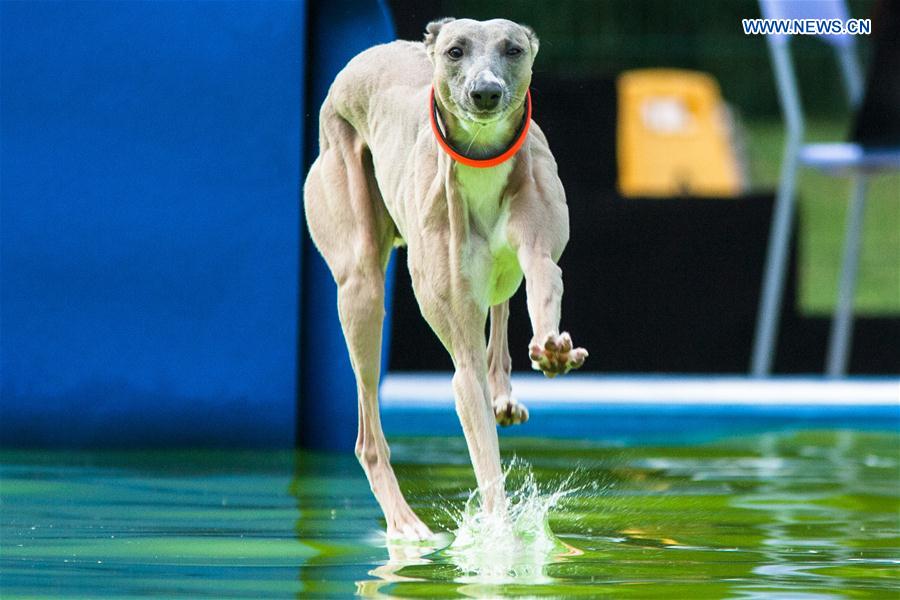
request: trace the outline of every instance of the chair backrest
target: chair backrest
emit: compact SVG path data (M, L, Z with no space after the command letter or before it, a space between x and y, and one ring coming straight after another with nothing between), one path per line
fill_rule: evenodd
M844 0L759 0L761 11L764 18L769 19L837 19L845 21L850 17ZM840 35L826 35L818 36L825 42L835 46L854 46L853 35L842 34ZM786 35L771 36L776 41L786 43L791 37Z
M759 0L762 16L767 19L838 19L846 22L849 16L845 0ZM833 47L840 67L846 95L851 108L855 111L862 100L864 81L855 50L855 36L848 34L831 34L816 36ZM789 103L795 106L790 109L785 106L785 112L799 111L799 96L787 46L792 36L788 35L771 34L767 36L773 55L780 94L783 103Z

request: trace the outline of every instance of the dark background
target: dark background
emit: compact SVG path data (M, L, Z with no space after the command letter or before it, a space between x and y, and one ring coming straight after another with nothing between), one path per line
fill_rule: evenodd
M779 114L765 39L744 37L738 29L741 18L760 16L756 2L589 2L573 0L553 4L559 10L535 10L533 3L502 1L489 4L464 0L391 1L398 38L419 40L428 21L445 16L489 18L501 15L533 25L542 41L533 80L534 117L549 138L567 194L572 236L561 262L565 288L562 325L591 355L583 370L609 372L679 372L744 373L748 370L773 200L772 190L758 190L739 199L624 199L616 193L615 128L616 107L615 76L624 69L649 66L672 66L707 70L718 78L724 90L741 99L738 110L754 114ZM405 267L405 251L399 252L389 368L396 370L442 370L452 368L451 360L419 314ZM822 372L830 319L800 315L797 309L796 242L793 246L774 372ZM897 373L900 362L900 319L893 317L857 317L850 373ZM795 53L808 107L815 115L848 110L833 87L838 80L834 58L823 44L801 40L803 51ZM510 344L514 369L528 369L527 347L531 334L523 287L511 300ZM867 16L871 2L852 3L853 16Z
M355 438L356 391L336 316L334 281L304 237L300 192L307 162L316 154L316 112L333 77L353 55L372 45L394 39L394 28L383 3L372 0L253 2L0 2L0 446L292 446L299 437L308 446L350 448ZM624 69L649 65L697 68L718 77L726 99L746 113L767 116L781 129L765 42L735 33L737 18L758 15L755 2L434 2L395 1L392 8L399 38L420 39L425 23L438 16L509 17L533 24L543 41L534 79L535 114L556 152L572 215L572 242L562 260L566 285L563 325L592 353L586 370L647 372L682 371L746 373L771 203L771 191L757 190L740 200L623 200L614 193L614 78ZM425 325L412 298L401 251L395 262L397 278L391 369L449 369L449 359ZM821 373L828 320L797 316L792 267L776 371ZM853 373L898 372L897 319L859 319L851 367ZM831 87L837 74L828 52L812 41L797 40L804 90L827 92L807 98L818 115L847 110ZM530 330L521 294L513 298L510 337L516 369L527 369L525 350ZM855 16L866 15L870 1L850 3Z

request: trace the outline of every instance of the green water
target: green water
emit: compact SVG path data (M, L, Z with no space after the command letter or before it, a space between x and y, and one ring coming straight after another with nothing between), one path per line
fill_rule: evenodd
M503 439L504 452L530 464L538 481L548 490L577 468L572 481L581 488L551 510L549 524L564 546L527 577L491 581L464 571L445 549L385 548L379 511L352 456L253 452L121 452L83 453L2 451L0 594L5 599L39 597L347 597L356 594L377 597L495 597L499 596L652 598L897 598L900 568L900 434L829 431L739 437L697 446L619 448L581 442ZM399 479L412 505L433 529L453 529L452 511L461 509L474 482L461 439L395 439L392 451Z

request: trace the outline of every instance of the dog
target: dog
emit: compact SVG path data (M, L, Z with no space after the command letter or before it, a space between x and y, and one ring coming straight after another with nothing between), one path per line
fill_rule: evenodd
M352 59L336 77L320 110L320 152L304 181L304 203L308 229L337 283L339 315L358 388L358 434L355 451L386 520L388 538L427 539L432 533L408 506L389 462L390 451L381 428L378 401L386 266L394 246L406 245L413 289L422 314L451 356L455 370L452 381L455 401L477 480L483 511L505 511L506 503L496 426L525 422L529 411L511 396L511 361L507 343L508 300L524 280L533 335L528 351L533 367L551 377L582 366L588 354L559 329L563 285L558 262L570 235L564 190L545 136L531 118L530 81L540 41L529 27L501 19L485 21L445 18L428 24L423 42L397 41L368 49ZM490 313L490 333L485 340L485 323Z

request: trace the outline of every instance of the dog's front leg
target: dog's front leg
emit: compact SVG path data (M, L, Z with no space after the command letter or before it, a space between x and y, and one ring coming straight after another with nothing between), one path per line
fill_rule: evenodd
M481 348L476 344L463 347L458 346L454 348L455 373L452 382L456 404L457 413L463 429L482 499L482 507L487 513L505 510L506 502L504 485L500 464L499 445L494 414L491 404L486 377L486 353L482 342Z
M561 270L548 252L537 251L533 248L524 247L519 249L519 259L526 281L527 306L533 329L533 336L528 350L533 369L542 371L549 378L581 367L588 355L586 349L573 347L572 339L567 332L559 332L563 287Z
M410 270L414 291L423 315L451 355L456 370L452 380L456 410L462 426L481 495L483 509L488 512L505 510L506 503L496 426L487 377L487 352L484 331L487 314L485 310L476 304L469 292L470 286L460 267L460 262L447 254L461 255L447 236L433 236L437 238L409 244Z
M514 196L508 228L510 239L526 281L527 306L533 330L533 336L528 348L533 369L542 371L549 378L582 366L588 354L585 349L574 347L570 335L559 330L563 289L562 273L557 263L569 239L568 214L564 191L554 169L537 166L532 170L534 184L522 186Z

